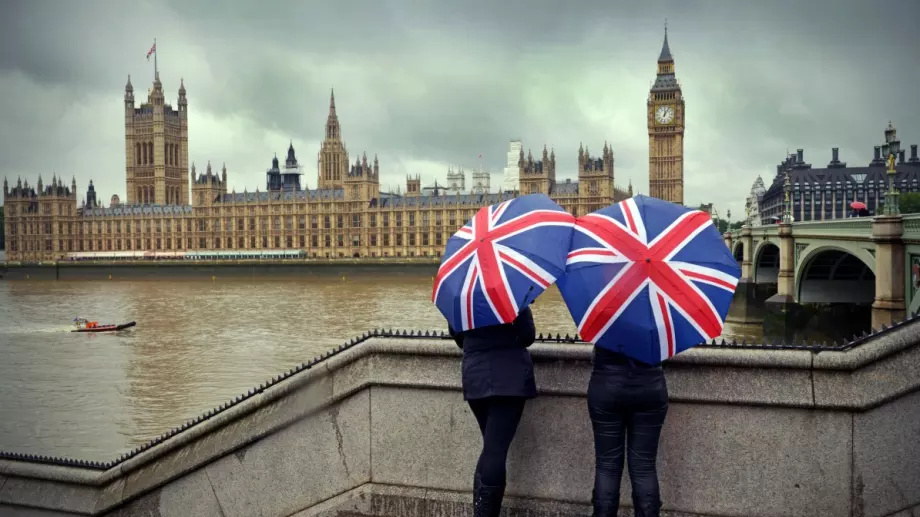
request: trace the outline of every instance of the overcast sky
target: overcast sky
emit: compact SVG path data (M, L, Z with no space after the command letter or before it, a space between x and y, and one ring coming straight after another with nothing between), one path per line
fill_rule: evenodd
M305 168L305 185L316 188L316 156L324 129L330 89L335 88L337 109L352 161L362 152L379 154L383 187L403 185L406 173L421 174L424 185L444 178L448 165L478 168L478 154L498 187L510 139L519 138L537 155L545 144L557 152L557 176L576 178L576 152L581 141L596 155L608 140L616 153L616 183L648 193L647 99L667 17L670 45L686 100L685 203L713 202L722 215L730 207L735 220L742 214L742 203L758 173L768 184L787 149L805 148L805 158L816 166L826 164L835 145L849 165L866 165L889 119L897 126L903 146L920 142L920 2L862 0L619 2L608 0L465 0L205 1L4 0L0 35L0 177L50 180L53 173L76 178L81 199L90 178L104 201L125 193L124 86L129 73L139 102L153 82L153 63L144 56L157 37L158 65L168 100L175 104L180 78L184 78L189 100L189 159L198 165L226 163L231 188L265 189L264 173L275 151L282 156L291 140Z

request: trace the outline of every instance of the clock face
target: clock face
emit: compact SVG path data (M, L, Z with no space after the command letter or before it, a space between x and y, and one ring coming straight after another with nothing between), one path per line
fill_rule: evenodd
M656 109L655 113L655 117L656 121L660 124L668 124L673 120L674 116L674 108L671 106L661 106Z

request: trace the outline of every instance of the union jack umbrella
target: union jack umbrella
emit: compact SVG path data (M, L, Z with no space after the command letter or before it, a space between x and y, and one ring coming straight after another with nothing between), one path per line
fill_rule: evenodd
M530 194L481 208L472 219L449 238L433 285L432 300L454 330L459 332L482 327L513 322L521 310L536 298L565 271L566 258L576 219L544 194Z
M741 272L739 266L707 213L646 196L639 195L577 219L567 263L566 273L558 282L558 287L583 339L603 348L619 352L648 364L657 364L689 348L720 335Z

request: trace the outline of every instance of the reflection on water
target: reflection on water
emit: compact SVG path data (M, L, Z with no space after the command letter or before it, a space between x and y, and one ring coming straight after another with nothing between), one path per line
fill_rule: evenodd
M5 383L0 394L0 450L101 460L108 460L283 371L312 358L354 336L372 328L446 329L444 320L430 301L431 277L424 274L390 276L351 274L347 278L327 277L184 279L158 278L104 281L0 281L0 378ZM539 331L574 335L576 327L554 286L534 304L534 315ZM137 321L137 327L115 334L71 334L69 323L76 316L107 322ZM725 333L759 337L759 327L727 329Z

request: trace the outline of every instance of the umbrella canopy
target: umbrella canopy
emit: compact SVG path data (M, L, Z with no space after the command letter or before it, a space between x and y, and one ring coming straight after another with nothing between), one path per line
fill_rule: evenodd
M558 280L558 287L583 339L601 347L621 353L648 364L656 364L682 351L720 335L741 272L739 266L707 213L646 196L640 195L578 218L567 262L566 274Z
M448 240L433 286L432 300L454 330L459 332L491 325L511 323L524 308L565 272L566 259L576 219L543 193L523 196L483 208Z
M865 204L863 202L855 201L850 204L851 208L855 210L862 210L867 208Z

